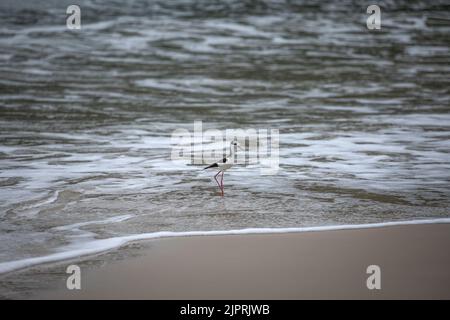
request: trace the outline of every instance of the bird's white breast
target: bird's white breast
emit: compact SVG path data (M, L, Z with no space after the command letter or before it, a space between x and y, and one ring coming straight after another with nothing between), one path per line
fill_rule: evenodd
M219 169L223 171L228 169L232 167L232 164L230 163L218 163Z

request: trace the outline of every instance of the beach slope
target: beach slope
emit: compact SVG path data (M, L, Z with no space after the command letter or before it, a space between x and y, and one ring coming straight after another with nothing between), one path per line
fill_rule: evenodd
M274 234L183 237L149 241L138 256L120 261L106 262L104 266L82 270L81 290L67 290L63 280L55 290L42 291L33 298L42 299L257 299L410 299L414 298L433 299L450 299L450 224L424 224L362 229ZM369 265L379 265L381 273L381 289L368 290L366 283L369 276L366 271Z

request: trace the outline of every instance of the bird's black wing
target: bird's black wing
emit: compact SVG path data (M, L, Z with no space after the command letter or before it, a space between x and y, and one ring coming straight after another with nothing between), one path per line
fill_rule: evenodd
M204 170L209 168L218 167L218 164L216 163L214 163L208 166L203 169Z

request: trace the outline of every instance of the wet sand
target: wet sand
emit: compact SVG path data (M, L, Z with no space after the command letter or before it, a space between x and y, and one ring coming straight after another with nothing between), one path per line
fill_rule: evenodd
M431 224L385 227L381 228L280 234L217 236L204 236L151 240L139 256L121 261L106 262L104 266L82 270L81 290L67 290L63 281L58 284L59 288L38 293L34 298L43 299L279 299L408 299L414 298L433 299L450 299L450 224ZM378 265L381 269L381 289L369 290L366 285L367 276L366 270L369 265Z

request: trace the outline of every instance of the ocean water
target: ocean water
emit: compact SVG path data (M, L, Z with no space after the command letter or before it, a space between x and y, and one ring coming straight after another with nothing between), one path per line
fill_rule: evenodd
M68 1L4 1L0 2L0 267L3 273L30 265L44 257L65 258L75 253L112 249L128 239L148 238L148 234L179 234L247 229L322 227L429 219L450 218L450 26L448 1L382 1L382 30L366 30L367 6L359 1L322 2L310 1L123 1L80 0L82 30L67 30L65 24ZM194 121L202 121L205 129L278 129L280 134L280 167L277 175L261 175L259 165L234 167L225 174L225 198L220 196L212 173L184 162L171 161L171 134L178 128L193 130Z

